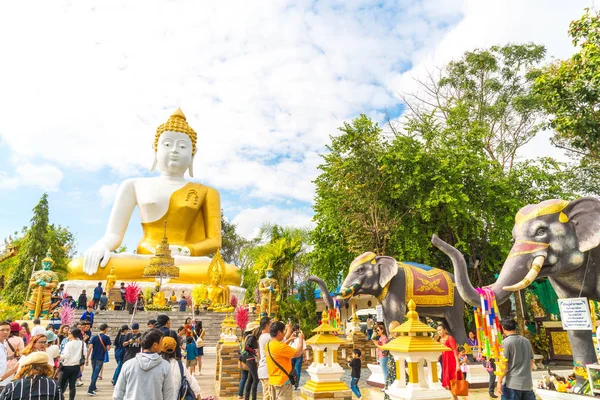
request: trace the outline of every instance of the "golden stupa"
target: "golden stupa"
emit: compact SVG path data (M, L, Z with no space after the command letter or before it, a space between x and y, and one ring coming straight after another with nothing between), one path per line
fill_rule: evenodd
M155 255L150 260L150 264L144 268L143 277L153 277L166 278L179 277L179 268L174 263L174 259L171 255L171 251L169 247L168 239L166 235L166 226L167 222L165 220L165 230L164 235L156 250Z

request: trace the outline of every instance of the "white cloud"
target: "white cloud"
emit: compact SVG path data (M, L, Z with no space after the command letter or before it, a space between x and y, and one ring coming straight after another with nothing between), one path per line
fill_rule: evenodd
M239 214L234 217L232 221L237 226L236 229L238 233L247 238L252 238L257 235L261 226L265 223L270 223L282 226L307 227L313 227L312 216L293 209L282 209L270 205L258 208L250 208L242 210Z
M564 57L574 51L566 34L570 20L579 17L590 0L501 0L447 0L374 2L363 0L252 2L195 2L150 0L126 2L67 2L58 7L56 2L38 2L34 8L25 2L2 2L0 8L1 15L28 15L27 25L17 18L7 18L0 26L0 36L14 38L0 42L0 51L9 62L0 64L0 109L5 117L0 125L0 138L10 149L12 159L42 158L67 168L97 171L106 167L124 176L138 175L152 164L152 143L156 127L180 106L199 135L195 169L198 179L219 189L243 190L259 200L288 199L310 202L314 195L313 179L317 176L318 156L342 122L362 112L372 116L382 115L377 110L398 106L397 92L414 90L411 79L433 65L442 65L470 49L509 42L535 41L547 46L549 56ZM116 187L101 193L104 204L112 200ZM540 139L545 153L552 151L546 140Z
M98 194L100 195L101 203L102 207L106 207L112 205L117 193L120 184L111 184L109 185L104 185L99 189Z
M2 15L28 15L28 25L10 18L0 26L0 35L17 39L0 43L0 51L15 62L0 65L0 109L7 116L0 127L0 136L20 157L43 157L69 167L94 171L107 167L127 176L151 165L153 136L156 128L180 105L199 134L196 171L210 171L211 182L223 182L229 189L251 188L253 195L265 198L282 197L311 201L314 190L310 182L315 175L314 153L321 151L341 122L365 110L392 106L396 101L389 87L382 85L406 63L414 51L446 30L441 21L458 18L455 5L432 8L406 1L375 5L365 1L333 2L290 1L237 4L156 1L136 2L67 3L61 7L41 1L33 9L17 2L0 4ZM273 163L265 161L279 155L293 156Z
M570 1L556 0L531 0L527 1L513 0L494 1L466 0L461 10L464 17L439 40L412 54L413 68L403 73L392 76L388 83L399 98L398 93L413 93L419 89L415 80L424 78L428 71L434 71L434 67L442 67L450 61L460 58L465 51L510 43L523 43L532 42L546 46L548 60L569 57L575 50L567 34L569 23L583 14L585 7L590 7L594 4L589 0L574 0ZM563 153L552 146L549 141L550 133L544 132L521 149L520 158L530 158L540 156L551 156L563 159Z
M51 165L46 164L40 165L35 165L27 163L18 166L13 173L0 172L0 188L5 189L16 189L20 187L38 187L45 191L57 191L63 178L63 172L59 169Z

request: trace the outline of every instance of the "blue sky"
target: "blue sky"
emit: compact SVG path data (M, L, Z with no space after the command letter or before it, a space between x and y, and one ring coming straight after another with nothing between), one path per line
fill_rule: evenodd
M569 21L581 15L590 1L445 1L304 1L252 2L252 7L235 2L149 1L128 2L108 1L98 2L42 1L36 4L9 1L0 5L1 15L28 15L26 25L21 18L7 18L0 27L0 37L12 39L0 41L0 50L4 60L0 67L0 181L0 239L28 224L32 209L44 191L49 194L51 222L67 226L77 235L79 251L83 251L103 235L113 197L120 182L129 177L148 175L153 155L151 146L156 128L179 106L198 135L199 150L195 163L195 180L219 189L224 213L250 238L264 222L305 226L312 222L313 181L325 146L341 124L363 112L380 122L386 109L399 116L402 106L398 93L417 90L413 79L435 66L440 66L468 50L500 43L533 41L546 45L550 57L562 58L574 52L566 33ZM543 134L523 151L523 158L554 153ZM140 236L139 218L134 215L123 243L133 250Z

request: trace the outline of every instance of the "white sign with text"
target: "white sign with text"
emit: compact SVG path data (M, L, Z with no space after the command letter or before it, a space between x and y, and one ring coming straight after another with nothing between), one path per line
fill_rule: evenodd
M383 309L381 305L376 305L376 314L377 322L383 322L384 318L383 317Z
M568 330L592 330L592 324L589 305L587 298L571 298L567 299L558 299L558 303L560 311L563 329Z

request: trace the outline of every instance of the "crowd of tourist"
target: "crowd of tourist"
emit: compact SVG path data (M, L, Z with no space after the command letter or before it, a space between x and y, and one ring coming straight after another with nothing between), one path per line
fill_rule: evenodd
M183 338L171 329L171 319L166 315L159 315L156 320L148 321L146 331L142 334L138 323L121 326L113 339L108 334L109 326L104 323L98 326L95 333L93 305L89 305L78 321L71 326L59 324L54 315L45 327L36 319L31 330L27 323L20 324L9 321L0 321L0 400L17 399L62 399L67 390L70 400L75 399L77 388L83 386L83 372L88 367L92 372L86 395L97 396L97 382L102 379L104 364L109 361L109 352L114 346L114 357L117 365L111 380L114 387L113 398L118 399L201 399L200 388L195 377L201 374L204 332L201 321L186 320ZM155 393L162 393L162 397L155 397Z
M201 398L200 388L195 377L201 374L205 332L201 322L187 318L182 326L176 331L171 328L171 319L165 314L147 322L145 332L141 333L139 323L121 326L113 338L108 335L108 325L104 323L95 328L93 304L89 304L74 325L61 325L59 315L54 313L45 327L36 318L31 329L27 323L20 324L8 321L0 322L0 400L34 398L61 399L68 390L70 400L74 399L78 388L84 385L82 378L85 369L90 368L91 376L86 395L97 396L97 381L102 379L104 364L109 361L109 352L113 346L116 366L111 382L114 387L113 399L127 399L156 398L151 394L162 393L162 399ZM246 327L241 344L239 362L241 373L238 400L256 400L259 384L262 388L262 398L268 400L290 400L294 390L298 390L306 348L303 332L298 325L286 324L263 317L259 324L251 323ZM489 391L491 397L534 399L531 373L533 354L530 342L516 333L516 322L506 318L502 323L507 371L505 376L496 382L494 359L479 359L490 374ZM437 326L437 340L451 350L440 355L440 379L443 387L450 390L450 382L462 374L465 379L469 374L469 359L463 347L458 345L444 325ZM384 346L395 337L394 329L400 324L394 320L388 328L381 322L374 322L371 337L387 388L396 378L396 362ZM355 348L348 360L351 376L350 386L354 395L360 399L361 393L358 383L361 375L361 351ZM468 345L477 347L475 337L471 331Z

